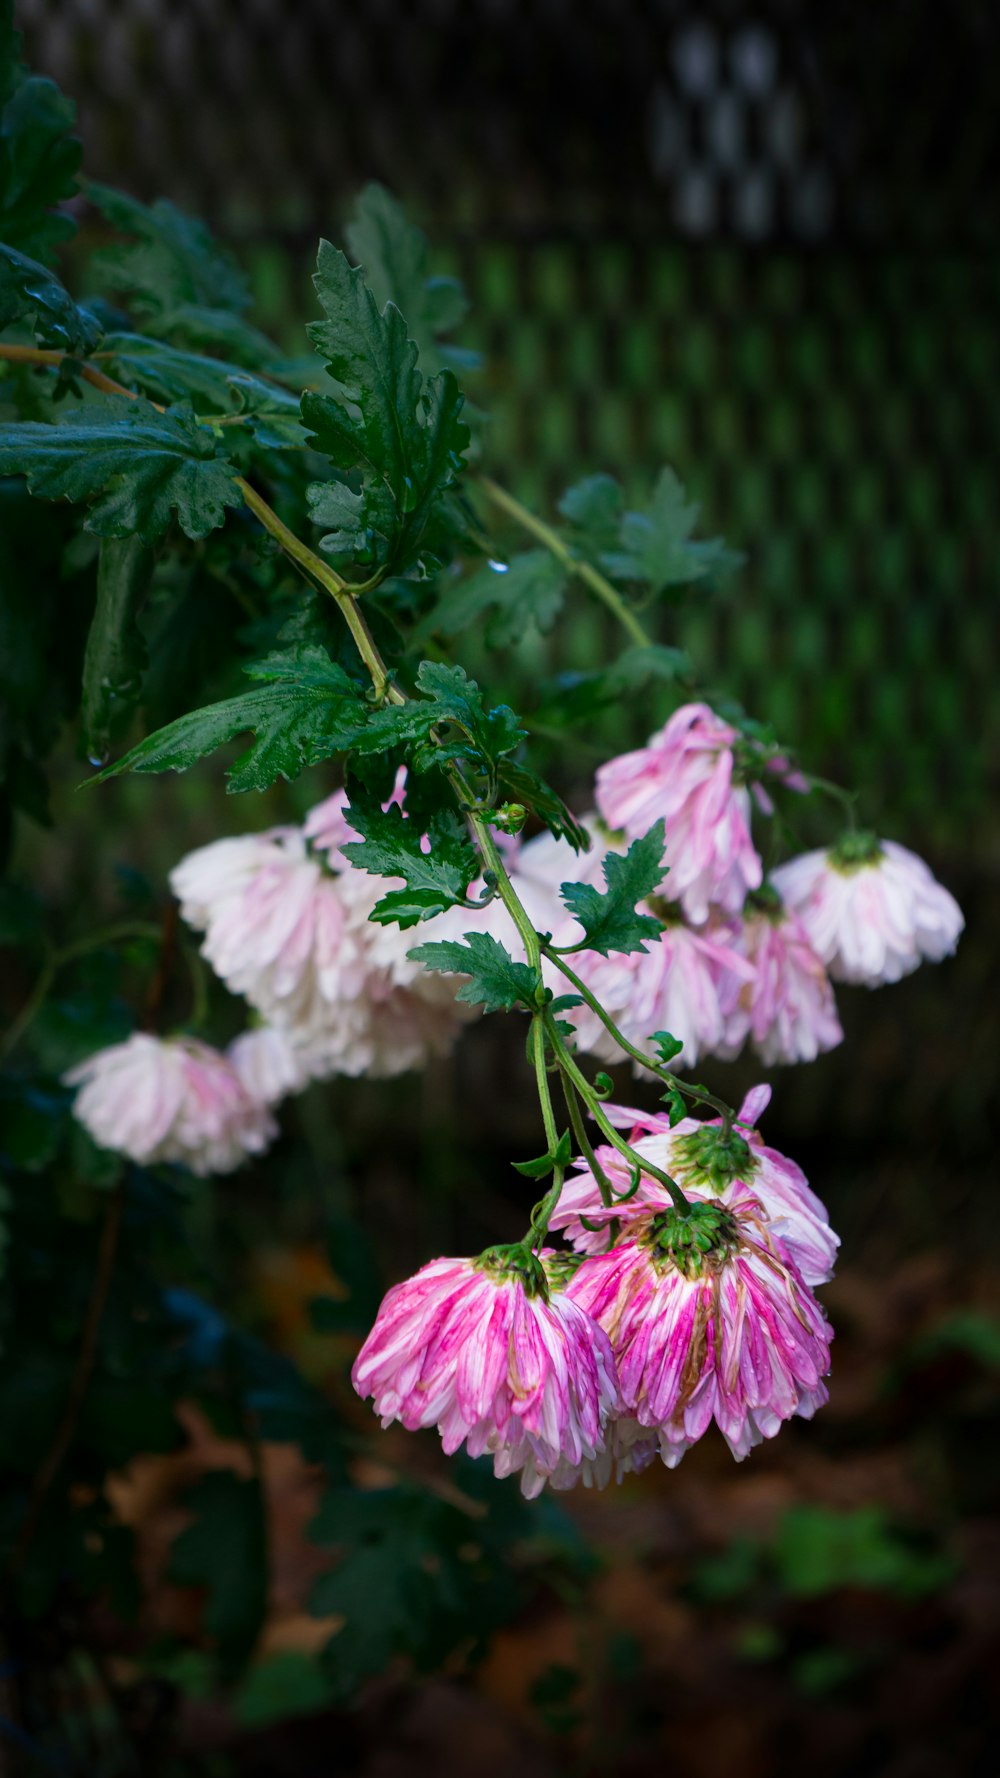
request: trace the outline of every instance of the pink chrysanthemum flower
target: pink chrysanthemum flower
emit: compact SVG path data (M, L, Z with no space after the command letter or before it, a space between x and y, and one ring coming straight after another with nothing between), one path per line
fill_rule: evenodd
M327 1022L330 1006L349 1004L362 993L366 971L363 950L334 875L310 850L301 830L278 827L261 833L217 840L189 854L174 868L169 879L186 923L206 933L201 952L230 989L245 996L268 1020L294 1032L302 1043Z
M571 1280L567 1293L608 1332L617 1363L623 1410L657 1434L662 1461L672 1468L715 1419L737 1460L794 1414L809 1418L825 1400L831 1328L784 1247L770 1233L757 1200L748 1194L730 1206L696 1201L685 1218L672 1209L651 1215L608 1252L586 1259Z
M292 1044L286 1032L275 1026L265 1024L250 1029L242 1033L228 1045L226 1055L251 1098L264 1105L272 1106L289 1096L301 1092L312 1077L306 1056Z
M161 1039L138 1032L125 1041L96 1053L67 1073L65 1083L80 1087L73 1113L99 1146L124 1154L143 1164L178 1163L199 1176L230 1172L269 1146L278 1129L266 1106L252 1099L228 1058L193 1038Z
M338 792L311 812L302 830L285 828L213 843L190 854L172 872L171 883L187 922L205 933L202 951L220 977L284 1033L301 1056L307 1075L394 1075L447 1051L469 1009L455 1005L454 984L408 959L413 934L369 920L374 904L399 880L372 875L348 864L341 847L356 836L346 819L344 792Z
M739 1052L748 1036L765 1065L810 1061L841 1042L843 1035L829 978L798 917L783 906L777 893L768 886L748 902L736 946L754 969L754 979L740 987L728 1010L724 1042L716 1052L729 1060Z
M666 1115L613 1106L605 1107L612 1121L625 1131L637 1155L679 1183L687 1196L729 1207L749 1191L762 1207L772 1234L780 1240L808 1286L817 1286L832 1277L840 1239L830 1226L826 1209L795 1162L764 1143L755 1126L770 1100L770 1087L760 1086L748 1092L728 1138L723 1136L721 1119L684 1118L672 1128ZM628 1197L633 1180L627 1161L610 1143L595 1148L596 1160L622 1201L605 1207L596 1178L585 1160L576 1162L578 1171L567 1179L549 1226L564 1233L577 1251L592 1254L606 1249L609 1223L616 1219L627 1234L631 1223L672 1206L667 1188L650 1173L641 1172L635 1192Z
M726 1036L726 1011L742 987L753 982L755 968L734 948L735 924L721 919L698 929L671 915L657 938L646 939L646 950L604 957L589 951L570 959L576 971L624 1034L636 1047L648 1049L653 1032L667 1030L684 1045L671 1066L692 1066L703 1053L716 1051ZM570 1011L581 1048L605 1060L620 1061L622 1052L597 1015L585 1006ZM665 904L649 906L659 918L670 910ZM641 1064L633 1063L634 1073L646 1073Z
M893 841L880 841L870 833L849 834L828 851L816 850L797 857L775 871L773 880L786 905L799 917L810 942L834 979L871 987L898 981L925 960L936 961L953 952L965 924L958 904L919 857Z
M521 1250L496 1249L476 1259L436 1259L388 1292L352 1370L353 1385L361 1397L371 1396L384 1427L398 1419L408 1430L436 1426L448 1455L464 1444L472 1457L492 1453L497 1476L520 1472L522 1491L532 1498L561 1464L576 1466L596 1457L603 1446L605 1424L619 1401L609 1341L565 1292L549 1288L541 1263Z
M585 1458L578 1464L570 1464L564 1460L545 1478L549 1486L556 1491L567 1491L581 1484L588 1489L603 1490L613 1480L620 1485L626 1474L640 1474L653 1463L660 1453L657 1433L642 1425L634 1416L620 1414L612 1416L605 1428L605 1445L593 1459Z
M644 748L614 759L599 768L596 779L596 803L605 822L631 839L645 834L658 818L664 818L666 839L665 860L669 870L660 892L670 900L679 900L687 917L698 925L707 919L712 905L734 914L740 911L747 893L762 882L762 865L751 838L751 803L748 788L733 780L739 732L702 703L682 706Z

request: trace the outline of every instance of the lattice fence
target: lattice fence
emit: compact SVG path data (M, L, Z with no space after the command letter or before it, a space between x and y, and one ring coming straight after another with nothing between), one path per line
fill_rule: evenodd
M896 824L982 858L997 836L987 817L991 764L997 757L998 390L1000 13L979 5L848 7L796 3L681 5L665 0L295 0L23 0L19 13L33 61L79 96L90 171L148 196L164 192L242 238L263 269L303 264L316 233L334 231L356 187L377 176L413 203L475 299L471 331L489 356L482 392L493 408L492 460L524 496L545 499L584 468L609 467L640 483L666 458L703 499L708 521L746 549L751 562L732 598L693 608L684 623L697 654L831 766L871 778Z

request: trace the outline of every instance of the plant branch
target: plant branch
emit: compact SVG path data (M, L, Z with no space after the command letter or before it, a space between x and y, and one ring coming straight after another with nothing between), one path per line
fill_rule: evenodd
M600 1019L608 1032L625 1053L646 1069L677 1089L693 1102L707 1105L714 1109L722 1119L724 1136L728 1136L736 1114L726 1102L702 1088L689 1083L667 1070L652 1057L632 1044L581 979L566 962L564 954L546 940L541 940L542 953L551 960Z
M342 613L371 677L376 694L398 704L406 699L390 684L388 672L376 646L366 621L356 602L355 591L336 572L297 537L263 498L243 477L237 476L235 480L246 504L287 554L332 596Z
M492 501L527 532L534 537L559 560L569 573L577 577L594 593L621 624L634 642L643 647L651 646L651 638L613 584L590 563L576 556L558 532L539 518L491 478L482 475L478 478L481 486Z

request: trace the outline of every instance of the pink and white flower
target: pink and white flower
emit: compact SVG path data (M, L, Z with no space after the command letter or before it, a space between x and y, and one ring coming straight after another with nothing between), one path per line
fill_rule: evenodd
M727 1015L724 1041L717 1053L728 1059L735 1057L749 1036L757 1053L766 1064L810 1061L842 1041L843 1035L829 978L798 917L783 906L774 891L763 891L759 907L748 904L736 946L755 972L752 979L740 987Z
M628 1141L642 1159L677 1181L690 1199L719 1203L728 1208L750 1192L760 1205L772 1234L780 1240L807 1284L814 1287L831 1279L840 1240L829 1225L828 1212L795 1162L766 1144L755 1126L770 1100L770 1087L760 1085L747 1094L728 1139L723 1137L721 1119L684 1118L672 1128L666 1115L616 1106L604 1107L613 1123L628 1132ZM669 1191L649 1172L641 1172L636 1192L622 1202L605 1207L595 1176L586 1162L579 1159L576 1172L567 1179L549 1226L563 1232L578 1252L598 1253L606 1247L608 1225L616 1218L627 1234L631 1224L671 1206ZM596 1160L617 1194L627 1193L633 1181L629 1166L620 1152L607 1143L595 1147Z
M772 878L786 905L798 916L812 946L834 979L871 987L900 980L925 960L936 961L953 952L965 924L958 904L917 855L893 841L880 841L870 834L848 834L835 848L808 852L779 867Z
M193 1038L161 1039L137 1032L124 1042L97 1052L66 1074L65 1083L79 1087L73 1113L99 1146L124 1154L142 1164L177 1163L199 1176L230 1172L267 1148L278 1132L267 1106L252 1098L228 1058Z
M641 836L661 817L665 823L665 861L670 870L659 892L670 900L679 900L686 916L697 925L707 920L712 904L732 914L740 912L747 893L762 882L762 865L751 838L751 803L748 788L734 781L735 747L741 736L703 703L683 705L643 748L614 759L599 768L596 779L596 802L605 822L631 839Z
M341 849L355 835L346 817L344 792L337 792L311 812L303 829L277 828L261 834L214 842L188 855L172 872L171 883L186 921L206 934L201 950L221 978L285 1035L301 1057L306 1075L394 1075L447 1051L469 1009L455 1004L454 983L412 962L406 954L416 941L410 932L369 920L374 905L399 880L373 875L349 865Z
M703 1053L717 1051L726 1037L727 1011L742 988L754 981L754 968L732 943L738 929L732 921L717 920L697 929L680 920L670 920L657 938L646 939L646 950L606 956L587 951L571 959L577 973L634 1046L648 1050L653 1032L667 1030L684 1045L671 1064L676 1067L692 1066ZM569 1012L582 1048L606 1061L620 1061L622 1052L597 1015L585 1005ZM636 1062L633 1071L641 1075L649 1072Z
M748 1194L729 1205L698 1203L685 1221L672 1211L655 1214L636 1226L609 1251L584 1260L566 1290L609 1335L617 1363L623 1410L657 1435L662 1461L672 1468L715 1419L737 1460L794 1415L809 1418L825 1400L831 1328L787 1252L769 1231L757 1200Z
M186 923L206 933L201 952L231 991L244 995L269 1021L295 1032L295 1041L307 1044L330 1023L330 1009L352 1005L363 993L366 971L363 943L339 889L339 879L309 850L304 834L296 828L276 828L257 834L218 840L191 853L174 868L169 879Z
M301 1092L312 1077L306 1056L291 1043L286 1032L275 1026L265 1024L246 1030L229 1044L226 1055L251 1098L261 1104L273 1106L288 1096Z
M497 1476L520 1472L522 1491L532 1498L561 1465L578 1466L597 1457L604 1444L604 1427L618 1404L617 1382L608 1339L564 1291L549 1290L540 1263L494 1250L477 1260L438 1258L388 1292L352 1370L352 1382L362 1399L370 1395L384 1427L398 1420L409 1430L436 1425L448 1455L464 1444L472 1457L492 1453Z

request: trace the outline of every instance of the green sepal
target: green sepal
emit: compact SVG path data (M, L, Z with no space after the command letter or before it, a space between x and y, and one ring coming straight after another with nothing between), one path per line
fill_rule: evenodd
M532 1160L520 1163L512 1162L513 1169L526 1176L535 1179L542 1178L555 1171L557 1167L564 1169L571 1164L573 1153L570 1131L564 1130L561 1134L554 1150Z

